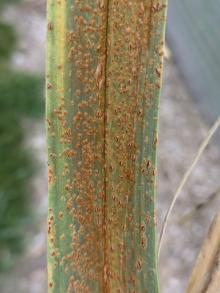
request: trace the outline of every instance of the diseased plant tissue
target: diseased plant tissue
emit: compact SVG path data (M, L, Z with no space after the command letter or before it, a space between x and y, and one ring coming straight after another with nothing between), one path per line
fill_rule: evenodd
M158 292L157 271L155 245L155 223L154 204L155 190L158 105L161 82L166 0L145 1L135 0L105 0L95 1L87 0L63 1L48 0L47 97L47 118L49 191L48 240L48 280L49 292Z

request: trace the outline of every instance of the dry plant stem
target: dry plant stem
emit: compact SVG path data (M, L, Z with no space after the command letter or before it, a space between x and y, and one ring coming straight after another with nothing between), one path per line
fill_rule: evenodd
M184 186L192 172L199 160L205 149L209 143L211 139L219 127L220 125L220 117L218 117L218 118L214 124L209 131L204 141L203 141L190 166L187 170L176 191L164 219L159 238L158 249L158 257L159 259L162 244L163 242L165 232L167 227L168 221L174 206Z
M220 213L218 213L215 218L211 226L208 234L200 253L195 267L192 273L187 291L187 293L215 293L220 292Z
M48 41L47 64L47 119L49 192L48 239L48 285L50 293L93 292L145 292L154 293L158 292L154 202L155 196L156 154L159 94L161 86L162 62L163 53L166 0L76 0L60 1L48 0Z

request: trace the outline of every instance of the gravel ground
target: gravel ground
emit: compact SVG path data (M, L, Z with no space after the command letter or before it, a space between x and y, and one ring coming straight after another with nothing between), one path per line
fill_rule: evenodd
M214 215L219 208L220 202L220 196L218 196L204 208L184 223L180 223L183 216L190 212L199 204L205 201L214 192L219 188L220 168L219 169L220 157L219 148L217 144L211 143L208 147L185 187L178 201L170 220L164 243L162 250L160 265L162 293L166 293L175 292L182 293L186 287L188 279L203 239L206 234L211 221ZM204 138L208 130L206 125L191 98L188 94L185 86L177 69L173 63L169 61L165 67L164 83L161 104L160 121L158 165L158 196L157 203L159 227L174 193L185 171L191 162L201 142Z
M165 238L160 260L161 286L161 293L177 292L182 293L186 289L187 281L211 220L218 209L220 202L220 196L216 197L212 202L185 222L180 224L182 216L193 210L198 204L206 200L210 194L219 188L220 168L219 169L220 155L219 148L212 143L207 149L182 193L173 212ZM207 132L207 127L191 98L188 94L184 83L173 61L169 60L165 65L164 83L161 100L158 164L158 194L157 203L158 223L159 227L177 186L190 163L199 145ZM0 278L1 286L1 293L46 293L46 223L47 197L45 139L43 122L39 123L29 123L30 127L27 127L27 143L33 148L37 161L42 165L33 181L33 202L37 217L36 223L33 228L32 237L26 251L14 270ZM21 6L7 8L4 15L6 19L15 25L20 37L19 47L13 58L13 66L36 72L42 72L44 67L45 19L44 1L41 1L41 5L36 5L34 0L30 0Z

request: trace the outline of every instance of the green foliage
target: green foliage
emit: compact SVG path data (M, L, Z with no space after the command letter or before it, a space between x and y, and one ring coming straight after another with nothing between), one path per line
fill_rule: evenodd
M20 0L0 0L0 9L1 7L2 6L6 4L18 3L22 1Z
M25 239L25 232L30 223L30 216L29 205L31 197L29 190L29 181L34 172L34 165L31 159L30 152L24 145L24 137L23 130L21 126L21 117L39 118L43 113L43 81L39 77L33 76L23 72L17 72L10 70L7 63L16 44L16 38L13 28L3 23L0 23L0 118L0 271L8 269L15 263L16 257L22 250ZM1 1L0 8L5 4L11 2L19 2L17 1Z
M29 180L33 174L34 169L33 162L31 161L29 151L24 147L23 136L23 132L20 119L25 116L34 117L38 117L43 114L42 95L42 82L37 78L29 76L23 73L22 74L9 72L0 78L0 150L1 148L0 157L0 246L0 270L4 270L12 265L14 260L14 256L20 251L22 247L28 220L28 214L30 195L28 191Z
M1 112L0 127L0 150L1 148L0 157L1 164L0 171L0 247L0 270L8 268L13 262L13 258L14 254L19 252L22 248L24 236L24 226L26 217L28 216L27 211L27 207L29 195L27 191L27 183L33 171L32 164L23 145L23 136L22 129L18 126L18 120L7 113Z
M8 25L3 23L0 23L0 60L4 59L9 57L15 47L15 40L16 40L14 31L11 26Z
M0 74L0 97L2 97L0 104L1 110L4 114L4 112L8 111L14 115L18 116L23 115L27 115L32 118L41 116L43 113L44 102L42 98L43 94L43 82L42 78L36 77L26 73L20 72L2 71Z

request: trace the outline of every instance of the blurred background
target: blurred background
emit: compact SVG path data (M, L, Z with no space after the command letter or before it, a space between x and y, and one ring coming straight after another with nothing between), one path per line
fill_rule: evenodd
M46 153L44 122L44 78L46 22L46 0L0 0L0 293L46 293L46 226L47 204ZM170 0L169 5L167 33L167 43L164 79L161 102L158 162L158 194L157 201L158 229L160 229L162 220L179 182L211 125L220 113L220 57L218 53L220 49L220 34L218 22L220 15L220 0ZM220 147L220 134L207 149L182 193L173 212L166 235L160 261L161 283L161 293L180 292L185 292L189 276L211 221L220 205Z

